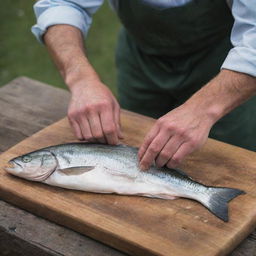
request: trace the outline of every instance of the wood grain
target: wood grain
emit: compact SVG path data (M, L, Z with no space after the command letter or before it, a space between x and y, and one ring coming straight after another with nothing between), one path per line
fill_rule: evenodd
M34 215L13 205L3 201L0 196L0 252L1 256L9 256L13 255L18 256L22 255L51 256L61 255L70 256L122 256L127 255L86 236L74 231L70 229ZM69 101L69 92L26 77L18 77L6 85L0 88L0 153L45 127L63 118L66 114L67 108Z
M12 157L39 148L55 144L70 142L75 140L70 130L67 120L64 119L48 127L12 148L1 156L0 189L0 196L6 200L32 212L73 229L133 255L173 255L177 256L194 255L203 256L226 255L255 228L256 202L254 188L256 177L256 162L255 153L212 140L208 141L206 145L201 151L191 155L182 168L190 175L199 181L209 185L235 187L245 190L247 194L237 198L229 204L230 214L230 223L224 223L211 214L197 202L185 199L180 199L172 201L126 196L94 194L51 187L43 184L26 181L6 174L2 169L3 165ZM126 111L122 111L122 124L125 136L124 143L135 146L140 144L145 134L153 124L155 120Z
M47 85L25 77L21 77L14 80L4 87L0 88L0 153L4 151L9 147L26 138L34 133L59 120L64 117L65 117L69 99L69 94L67 91Z

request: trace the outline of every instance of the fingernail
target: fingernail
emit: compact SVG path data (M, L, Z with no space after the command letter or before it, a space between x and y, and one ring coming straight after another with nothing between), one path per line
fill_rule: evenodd
M122 139L124 139L124 136L122 132L119 133L119 138Z
M139 165L140 170L145 171L146 171L146 167L142 164Z

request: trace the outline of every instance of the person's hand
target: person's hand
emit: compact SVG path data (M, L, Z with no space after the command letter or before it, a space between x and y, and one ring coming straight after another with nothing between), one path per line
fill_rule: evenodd
M196 107L192 107L184 104L179 107L171 111L159 119L146 136L143 143L140 148L138 155L140 163L141 170L147 170L154 161L157 167L162 167L166 164L168 168L173 168L180 164L184 158L195 150L200 148L207 140L210 130L214 122L211 120L204 114L203 109Z
M75 86L73 86L71 93L71 98L68 111L68 118L70 123L77 138L81 140L85 140L91 142L96 142L112 144L117 144L120 138L122 138L120 124L120 108L117 101L109 89L98 80L89 82L81 81L77 82Z

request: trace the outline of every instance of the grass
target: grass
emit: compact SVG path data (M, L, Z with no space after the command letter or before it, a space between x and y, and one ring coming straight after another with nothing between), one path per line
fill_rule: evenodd
M31 26L35 23L35 19L32 7L35 0L5 0L4 8L0 8L0 29L1 33L0 46L0 87L18 76L26 76L62 88L66 88L56 68L52 62L44 46L38 43L30 31ZM118 19L113 11L109 7L107 3L105 3L94 16L93 24L86 41L88 55L91 62L100 76L104 83L108 85L115 94L116 91L116 78L114 58L114 51L116 42L116 38L119 27Z

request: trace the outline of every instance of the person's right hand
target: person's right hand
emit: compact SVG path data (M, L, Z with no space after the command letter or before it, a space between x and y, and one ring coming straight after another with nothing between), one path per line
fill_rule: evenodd
M96 81L92 81L88 83L88 81L80 81L71 89L71 98L68 111L68 118L72 128L76 136L79 140L85 140L91 142L96 142L112 144L113 145L118 143L120 137L122 139L120 123L120 107L117 101L109 89L98 80Z

